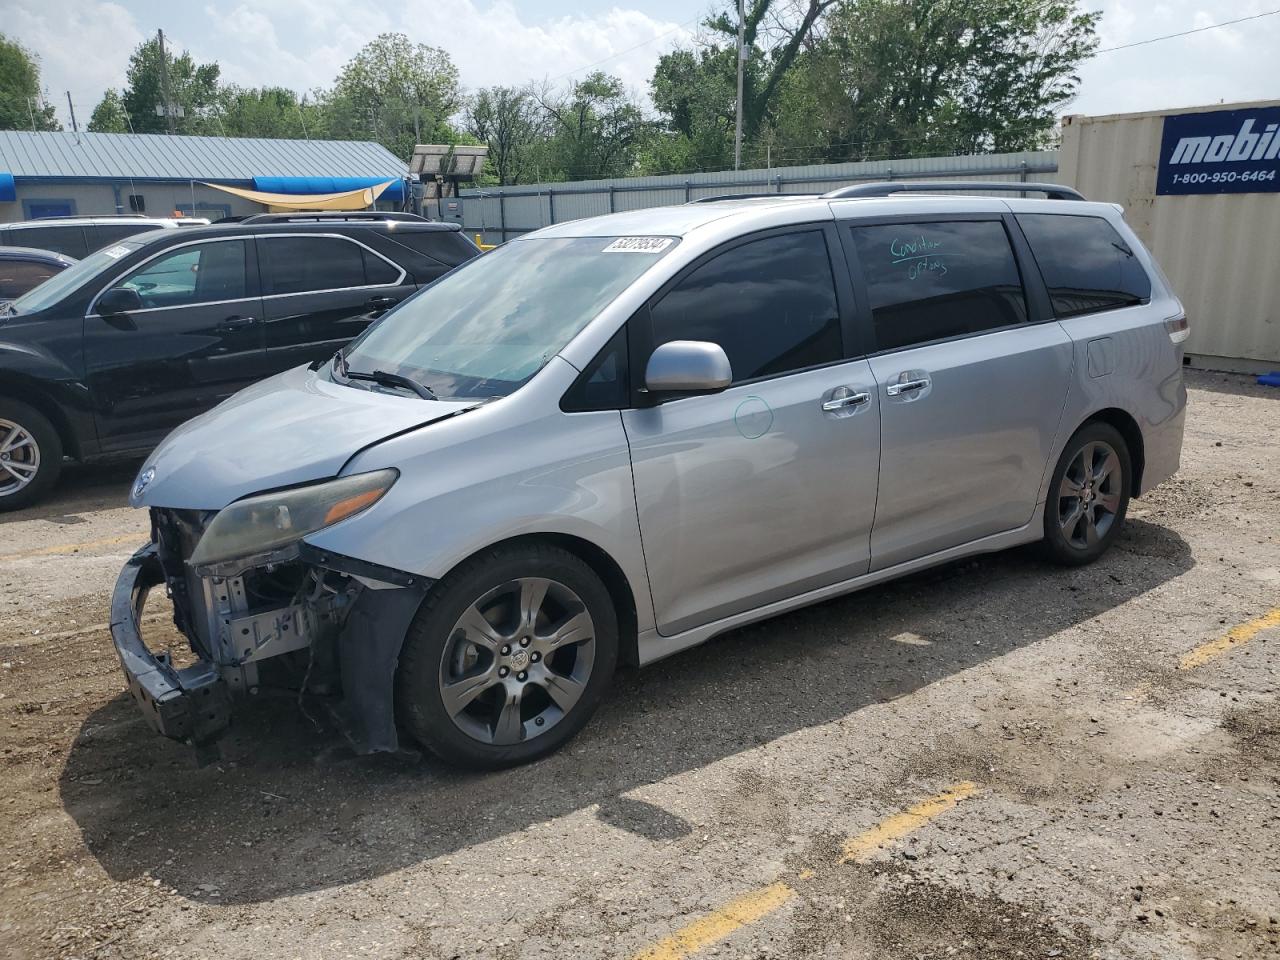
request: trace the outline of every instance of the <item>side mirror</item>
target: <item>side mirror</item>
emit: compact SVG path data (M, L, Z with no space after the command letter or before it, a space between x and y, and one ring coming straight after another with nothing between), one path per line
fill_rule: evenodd
M127 287L114 287L103 293L97 301L97 312L103 316L116 316L143 309L143 304L137 291Z
M651 355L646 366L645 385L650 392L708 393L723 390L732 383L732 368L724 351L718 344L699 341L670 341L657 347Z

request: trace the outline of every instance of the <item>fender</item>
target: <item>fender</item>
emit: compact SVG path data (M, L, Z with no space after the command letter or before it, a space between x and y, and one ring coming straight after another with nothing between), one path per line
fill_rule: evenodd
M78 459L92 456L99 451L91 393L77 371L59 355L41 343L19 340L11 335L22 330L0 326L0 394L31 405L48 417L60 434L67 454ZM63 342L78 361L80 355L79 330L77 326L74 346Z

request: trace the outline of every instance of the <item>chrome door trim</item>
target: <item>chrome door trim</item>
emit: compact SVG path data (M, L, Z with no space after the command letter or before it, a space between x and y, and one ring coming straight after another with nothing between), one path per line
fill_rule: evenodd
M931 381L928 377L913 379L887 384L886 393L891 396L897 396L909 391L921 389L930 385Z
M198 238L166 247L115 276L112 281L94 296L85 315L86 319L102 317L95 310L98 301L103 294L115 286L118 282L154 260L175 250L204 243L214 243L241 240L305 237L321 237L345 240L369 252L397 270L398 276L395 281L383 284L373 284L257 296L170 306L147 308L131 311L130 314L208 306L318 294L334 293L352 290L376 290L402 286L407 274L405 269L376 250L357 240L342 234L310 232L292 232L288 233L254 234Z
M831 412L868 403L872 397L866 392L857 392L825 401L822 405L823 412Z
M93 297L85 314L86 319L95 318L101 319L102 315L95 312L97 304L103 294L116 286L118 282L153 261L176 250L200 244L206 244L253 239L253 234L241 235L205 237L167 246L119 273ZM217 301L209 301L193 304L146 308L130 311L130 314L145 313L163 310L183 309L193 307L202 307L230 303L238 303L261 299L256 296Z

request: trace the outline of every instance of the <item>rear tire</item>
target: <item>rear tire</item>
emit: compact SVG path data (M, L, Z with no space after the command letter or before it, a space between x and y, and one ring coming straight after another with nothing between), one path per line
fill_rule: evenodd
M52 488L60 475L63 452L61 440L55 428L45 416L25 403L0 397L0 512L21 509L39 500Z
M476 769L495 769L528 762L558 749L583 727L599 705L614 673L618 650L617 616L608 590L588 565L575 555L552 545L534 543L491 549L463 563L432 588L407 632L397 673L396 704L399 720L423 746L450 763Z
M1123 525L1130 497L1132 470L1129 450L1121 434L1107 423L1093 422L1084 425L1070 438L1052 476L1044 510L1044 553L1054 562L1070 566L1091 563L1107 551L1118 536Z

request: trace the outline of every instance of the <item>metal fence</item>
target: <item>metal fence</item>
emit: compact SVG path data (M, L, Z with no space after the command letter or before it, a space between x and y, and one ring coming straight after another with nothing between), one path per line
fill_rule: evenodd
M706 196L741 193L819 193L857 182L903 179L980 179L1014 181L1033 179L1058 183L1058 151L939 157L774 168L543 184L464 190L461 195L461 218L466 232L481 235L485 243L497 243L550 224L632 209L685 203Z

